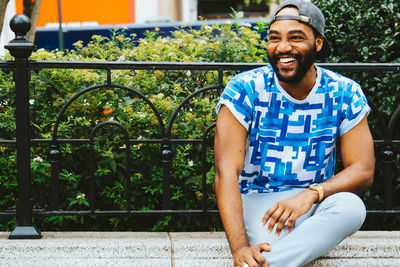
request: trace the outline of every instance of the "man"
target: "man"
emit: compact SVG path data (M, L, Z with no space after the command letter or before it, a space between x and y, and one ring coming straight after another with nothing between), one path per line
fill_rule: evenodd
M370 110L365 97L359 85L353 81L331 71L315 66L314 61L331 55L329 45L324 36L325 20L319 8L308 1L290 0L280 5L274 14L270 23L267 50L270 65L243 73L232 79L224 90L217 108L218 116L215 140L215 162L216 170L215 185L220 214L234 259L234 266L302 266L324 254L361 227L366 215L365 206L356 193L369 187L373 183L374 165L373 142L366 118ZM335 140L340 137L341 154L344 169L335 175Z

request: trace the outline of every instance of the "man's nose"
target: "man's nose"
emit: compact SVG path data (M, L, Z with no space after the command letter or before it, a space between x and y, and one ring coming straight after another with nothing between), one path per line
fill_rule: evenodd
M279 43L278 47L277 48L277 52L280 53L286 53L291 51L292 49L292 47L290 43L286 40L281 40Z

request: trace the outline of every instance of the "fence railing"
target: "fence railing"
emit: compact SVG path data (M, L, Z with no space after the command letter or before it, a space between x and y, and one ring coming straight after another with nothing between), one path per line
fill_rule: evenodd
M0 68L4 71L11 71L14 75L16 99L16 140L0 140L0 144L7 145L16 145L17 155L17 176L18 188L16 204L16 210L0 212L0 216L17 216L17 227L10 233L10 238L41 238L40 232L32 222L33 216L98 215L133 215L156 214L168 215L181 214L218 214L217 210L209 208L207 201L206 179L207 167L206 157L207 149L207 140L211 130L215 127L215 123L208 126L200 139L179 139L171 137L171 131L178 114L190 101L194 97L204 92L224 89L223 81L224 71L236 70L241 71L247 70L265 65L266 64L226 63L182 63L160 62L107 62L47 61L30 61L29 57L35 48L25 37L30 27L30 22L26 17L19 15L14 17L10 24L16 36L6 47L15 59L14 61L0 62ZM94 196L94 170L91 171L89 197L90 208L86 210L60 211L60 194L59 173L62 156L59 146L66 143L87 144L93 149L93 138L96 132L107 125L111 125L122 130L126 149L125 158L125 163L128 167L131 161L130 146L134 144L145 143L159 144L161 157L163 188L162 210L131 210L130 203L132 189L129 185L130 173L127 167L124 175L126 186L126 197L127 205L125 210L97 210ZM66 109L79 97L99 88L118 88L127 91L146 102L154 113L158 121L161 133L159 138L142 140L130 138L126 127L117 121L108 121L97 124L87 139L59 139L59 126ZM106 71L107 83L90 87L77 93L64 104L55 121L51 139L31 139L29 132L31 123L29 112L29 90L30 72L44 69L97 69ZM132 88L113 83L111 74L112 70L193 70L216 71L218 75L218 84L197 90L192 94L186 97L174 111L167 126L165 125L158 110L148 98L138 91ZM175 210L171 205L170 185L171 165L173 161L172 144L195 143L201 145L202 185L202 197L201 209L195 210ZM395 162L395 157L399 154L400 140L394 137L395 130L400 124L400 105L393 114L388 124L384 120L383 116L374 104L370 103L383 134L381 138L374 138L377 158L381 158L384 167L383 171L384 181L384 207L380 210L367 210L371 214L400 214L400 210L393 210L393 189ZM51 165L49 206L49 210L33 210L33 202L31 198L30 147L36 144L47 144L49 148L49 156ZM326 63L318 65L338 71L381 71L400 72L400 64L356 63ZM94 158L91 154L90 161Z

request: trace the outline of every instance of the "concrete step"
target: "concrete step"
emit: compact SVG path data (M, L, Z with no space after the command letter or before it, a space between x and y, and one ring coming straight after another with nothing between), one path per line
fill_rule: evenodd
M0 266L75 266L188 266L232 266L233 262L231 256L228 243L223 232L182 232L177 233L133 232L43 232L43 238L38 240L8 240L9 233L0 232ZM326 255L306 266L400 266L400 231L393 232L369 231L361 231L345 240Z

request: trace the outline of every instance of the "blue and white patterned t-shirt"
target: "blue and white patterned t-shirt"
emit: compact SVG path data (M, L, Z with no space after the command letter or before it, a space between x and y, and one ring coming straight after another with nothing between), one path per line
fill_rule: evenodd
M336 147L335 141L338 135L342 135L359 123L370 110L366 98L359 85L350 79L328 70L317 67L317 79L315 85L305 100L297 100L290 96L280 85L272 67L269 65L264 67L245 72L234 77L226 87L217 106L217 114L222 104L226 105L232 113L248 132L247 146L243 169L239 179L240 188L242 193L257 192L271 192L287 190L298 187L307 187L312 183L318 183L324 181L334 176Z

